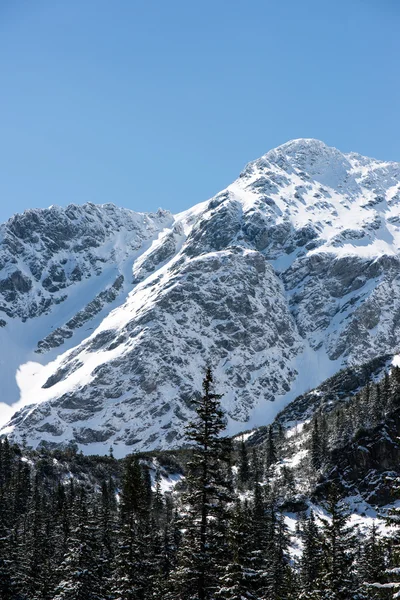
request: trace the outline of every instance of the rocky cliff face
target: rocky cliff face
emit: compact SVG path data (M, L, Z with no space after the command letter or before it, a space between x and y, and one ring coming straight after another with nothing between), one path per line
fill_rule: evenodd
M396 410L387 418L387 422L376 427L371 431L361 432L355 440L343 447L334 451L330 456L331 470L319 483L315 491L315 497L321 499L333 483L340 486L343 495L359 495L372 505L384 506L399 499L399 490L392 483L397 482L399 474L400 446L399 442L400 426L400 411Z
M53 306L67 300L69 289L78 282L102 274L108 264L113 263L117 267L141 248L146 240L150 240L173 221L172 215L165 211L154 214L136 214L131 211L118 208L111 204L99 207L92 204L82 206L70 205L64 210L58 207L52 207L47 210L29 210L21 215L16 215L0 228L0 269L1 273L0 288L0 310L10 318L20 317L22 321L42 315L51 310Z
M322 382L343 367L397 351L400 339L400 304L398 291L400 266L400 165L340 152L315 140L295 140L270 152L247 166L237 181L212 199L174 217L163 210L154 215L140 215L108 205L29 211L3 225L0 288L4 326L0 331L5 343L12 344L18 387L10 380L8 401L20 400L23 407L3 430L32 444L62 444L74 439L85 452L106 451L112 443L117 453L181 444L183 427L191 411L190 400L199 389L205 363L212 363L232 432L268 422L289 400Z

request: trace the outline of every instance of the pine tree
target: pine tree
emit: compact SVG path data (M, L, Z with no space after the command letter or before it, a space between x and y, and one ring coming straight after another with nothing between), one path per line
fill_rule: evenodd
M248 456L247 449L244 441L242 438L240 445L239 456L238 479L239 484L243 490L247 487L250 477L250 472Z
M110 590L112 575L112 567L115 557L115 533L117 518L115 508L114 497L115 493L113 481L110 477L109 480L102 483L101 495L98 519L99 527L99 540L98 573L101 589L105 596Z
M15 573L14 565L11 559L11 541L9 532L2 529L0 532L0 598L3 600L14 600L18 597L16 592Z
M153 506L152 504L153 515L156 521L159 521L164 508L164 502L161 487L161 473L158 467L155 474L155 489L153 499Z
M46 569L46 563L49 556L49 550L48 546L50 542L46 534L45 527L45 501L42 494L38 474L36 473L35 481L32 495L28 503L27 509L24 521L24 550L21 557L22 574L21 581L21 588L25 596L32 599L42 597L44 598L48 589L47 582L51 575L49 568Z
M144 595L144 590L147 584L144 578L144 574L142 569L143 559L143 548L140 538L140 531L136 521L132 515L132 519L120 521L116 531L118 541L117 545L111 585L112 597L116 600L141 600Z
M12 509L11 481L12 479L12 458L10 446L7 437L3 440L0 440L0 598L7 600L14 600L17 594L16 585L16 566L12 558L12 527L14 523L14 517Z
M42 520L42 535L44 539L42 546L42 561L43 561L41 586L37 595L37 600L53 600L54 590L58 582L57 578L58 568L62 561L62 556L61 551L63 539L60 526L60 519L61 515L55 510L57 503L57 494L56 489L53 485L49 491L48 496L42 493L42 509L43 513ZM41 485L43 491L43 482Z
M386 569L384 547L377 533L377 526L374 524L371 529L369 537L363 542L362 549L361 558L358 570L358 576L361 586L360 597L364 600L373 600L382 596L378 588L369 584L378 584L379 587L385 580L385 571Z
M153 500L153 496L151 479L150 470L147 465L142 465L142 479L143 499L142 504L143 502L143 509L147 515L147 518L149 518Z
M322 549L322 568L319 582L321 599L338 600L352 600L355 596L355 582L353 566L355 541L354 528L349 525L349 513L345 504L341 502L337 490L333 488L325 505L329 518L323 517L318 517L321 523Z
M85 491L82 487L78 496L74 502L73 523L67 545L67 551L60 569L61 580L55 592L54 600L101 600L97 567L98 545L96 535L98 524L92 517L92 515L88 509Z
M311 458L311 465L314 470L319 471L322 465L322 453L320 433L319 434L318 418L314 418L313 422L313 426L311 436L311 450L310 454Z
M294 496L296 492L296 484L293 469L284 464L281 470L281 475L280 482L283 493L290 497Z
M387 411L390 403L390 387L391 389L390 378L389 374L386 370L385 372L382 384L381 395L381 400L383 409L383 413L385 416Z
M126 460L122 479L121 500L121 514L123 519L129 519L132 514L137 514L142 513L145 508L147 491L144 484L142 469L139 460L137 456L129 456Z
M268 586L267 575L270 571L273 552L273 543L275 519L274 512L272 504L266 502L265 495L265 488L261 484L257 467L257 460L252 462L255 466L253 496L249 515L250 531L249 540L251 577L250 582L250 590L255 597L264 598L268 591Z
M175 597L190 600L207 600L213 598L217 589L220 566L215 558L220 555L221 532L215 529L215 521L222 523L226 510L226 505L230 498L227 483L224 479L222 465L227 459L227 441L221 435L227 425L220 404L221 395L213 392L213 376L210 368L208 368L203 383L203 396L194 402L196 409L196 419L187 425L186 434L187 441L194 445L186 479L187 490L183 498L186 514L183 524L185 530L179 556L178 568L175 574Z
M215 596L224 600L257 600L257 596L252 593L252 580L254 576L254 572L252 568L251 543L251 532L247 516L249 510L246 503L243 507L239 499L237 500L230 519L229 536L229 560L220 578L220 587Z
M250 488L253 490L258 483L258 486L263 478L264 469L262 453L254 448L252 449L251 464L251 483ZM270 477L270 473L265 473L265 477Z
M174 507L173 502L171 497L167 495L165 499L165 506L163 540L163 550L161 560L161 566L159 574L159 581L157 586L160 591L159 596L166 599L172 598L176 598L174 591L174 587L177 582L172 579L177 567L177 557L182 535L179 527L180 523L178 512Z
M270 540L269 562L268 571L266 574L266 582L267 596L268 600L293 600L294 589L294 574L291 568L288 553L289 540L287 527L283 515L277 516L275 510L272 509L270 515L270 532L269 536Z
M303 540L303 552L300 564L301 599L308 600L317 599L319 594L318 585L321 573L322 551L321 536L315 520L314 512L311 510L309 517L305 522L302 534Z
M389 410L393 410L400 407L400 367L394 365L390 374L390 383L389 406Z
M361 394L362 395L363 421L364 419L363 427L368 428L371 424L371 399L372 401L371 384L369 380L364 387Z
M125 468L122 480L121 499L121 504L116 534L117 542L111 587L113 598L117 600L142 600L150 583L148 577L149 573L147 567L148 548L145 544L148 540L148 486L137 456L128 458L125 462Z
M328 453L328 427L326 415L322 412L320 412L318 420L319 420L319 427L320 449L320 454L322 463L324 463L327 457Z
M267 443L266 448L266 467L268 471L276 462L277 458L276 451L273 432L272 426L269 426L268 431Z
M371 531L371 536L366 545L365 551L367 555L363 565L366 571L365 575L366 579L363 586L364 597L370 600L380 599L389 600L400 597L400 509L397 507L390 510L385 518L387 525L394 529L394 533L391 537L389 546L390 550L387 559L387 563L382 571L384 562L381 554L382 552L381 545ZM372 561L376 561L376 566Z

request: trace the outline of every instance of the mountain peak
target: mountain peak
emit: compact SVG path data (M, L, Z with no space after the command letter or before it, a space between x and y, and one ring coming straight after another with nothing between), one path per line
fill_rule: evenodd
M266 157L273 161L277 160L278 163L282 163L282 159L287 164L288 170L294 169L305 172L314 179L325 185L332 187L342 184L344 180L348 178L348 173L351 169L351 164L345 155L335 148L327 145L323 142L315 139L304 139L300 138L288 142L267 154Z
M25 435L29 444L64 445L73 439L86 453L108 449L112 444L120 456L130 451L180 445L185 424L191 417L191 400L201 388L202 368L212 361L232 434L247 426L267 423L287 402L345 366L395 351L399 347L400 201L399 165L343 153L315 139L294 139L251 162L241 177L213 198L175 217L164 211L140 214L110 205L70 207L26 214L6 226L0 247L0 346L6 351L2 376L3 398L19 400L20 411L3 431L20 440Z
M400 163L375 159L355 152L342 152L335 147L331 146L320 140L313 138L294 138L270 150L259 158L247 164L241 175L244 176L252 173L254 168L259 169L277 167L289 173L297 171L303 171L321 183L330 186L332 182L331 172L336 171L335 182L341 184L345 172L359 171L364 167L379 169L388 166L400 173ZM340 171L339 183L337 175ZM325 181L321 181L321 177L325 177Z
M276 151L289 152L297 151L299 152L304 151L302 152L312 151L318 149L321 151L332 150L336 150L338 149L329 146L324 142L318 139L314 138L295 138L280 145L275 149Z
M354 178L351 174L353 169L353 165L349 156L317 139L309 138L299 138L287 142L271 150L261 157L247 165L241 176L251 175L254 171L263 173L278 169L280 173L284 172L290 176L296 174L301 176L305 175L309 178L325 186L342 190L345 186L350 189L358 188Z

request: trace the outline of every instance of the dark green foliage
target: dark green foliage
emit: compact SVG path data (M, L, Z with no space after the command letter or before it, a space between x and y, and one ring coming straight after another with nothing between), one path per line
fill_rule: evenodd
M385 572L386 568L385 553L385 548L382 542L378 535L376 525L372 525L369 537L363 543L359 565L359 569L358 576L361 583L361 587L360 591L361 597L370 600L381 597L375 588L369 584L375 584L382 585L385 581Z
M229 559L222 570L219 582L219 589L216 593L216 597L226 600L256 600L257 596L254 592L254 580L255 572L253 568L253 559L251 527L247 517L249 512L249 506L237 500L232 510L228 535L229 543Z
M303 551L300 568L300 578L302 591L301 598L312 598L312 595L318 592L319 583L322 567L322 535L317 525L313 511L311 511L309 516L304 523L303 532Z
M256 445L224 438L225 418L220 405L220 395L214 392L211 370L207 370L201 397L195 400L196 417L186 430L189 447L178 452L140 453L119 461L112 455L87 458L73 448L62 451L31 450L10 444L7 439L0 441L0 599L12 600L389 600L400 587L400 534L392 536L390 544L383 541L374 527L366 538L349 525L349 515L337 491L326 498L331 479L340 480L333 456L377 428L394 422L400 406L400 369L395 369L378 383L373 383L332 407L320 406L307 424L288 433L279 422L267 428L262 444ZM290 551L294 541L286 526L284 513L303 512L295 531L304 551L296 561ZM325 504L325 516L316 518L300 493L307 484L318 493L316 504ZM163 493L164 477L170 473L185 475L171 493ZM400 532L398 510L387 516L389 524ZM391 474L393 500L397 498L395 474Z
M272 426L269 426L268 431L268 435L266 445L266 469L268 470L277 462L277 457L274 436Z
M242 440L240 444L239 464L238 469L238 480L240 487L244 488L248 485L250 477L250 471L248 455L247 448L243 440Z
M92 507L88 507L87 497L82 486L74 502L70 515L71 523L70 531L67 542L67 548L59 572L60 579L55 591L54 600L100 600L102 592L98 572L98 564L96 560L98 553L98 537L97 520Z
M329 598L329 600L349 600L355 597L356 584L353 566L354 560L354 552L356 545L356 538L354 527L349 525L349 513L347 507L340 501L340 497L336 489L332 489L325 506L328 517L318 517L321 523L322 551L321 569L318 581L318 588L322 598Z
M186 431L186 438L193 446L192 457L189 463L186 481L187 489L183 499L187 512L183 520L184 533L179 556L178 568L174 578L174 588L176 592L176 598L183 597L190 599L208 600L214 597L220 575L226 542L227 530L227 504L231 500L226 465L230 464L230 444L226 438L220 436L226 425L225 418L219 402L222 396L213 392L213 379L211 370L207 369L206 375L203 381L203 396L195 401L196 419L188 424Z
M323 460L323 454L322 450L321 437L319 429L319 424L318 419L314 419L313 428L311 436L311 465L315 470L319 470L321 468Z

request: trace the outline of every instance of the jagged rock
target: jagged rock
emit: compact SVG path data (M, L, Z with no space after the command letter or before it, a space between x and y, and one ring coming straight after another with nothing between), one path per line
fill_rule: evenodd
M296 405L315 402L305 392L348 365L353 366L397 351L400 344L400 201L399 165L341 152L315 140L293 140L246 166L239 179L212 199L174 217L163 210L151 215L138 215L111 205L56 208L19 214L4 225L0 253L0 309L8 316L8 325L0 330L7 346L13 320L30 322L29 348L14 353L16 363L11 366L8 389L15 390L14 373L31 360L34 349L44 368L24 378L24 390L31 386L32 399L40 404L28 412L23 410L10 422L8 430L18 440L24 434L31 445L39 445L46 431L46 441L51 443L51 430L39 429L56 422L64 431L54 442L76 441L76 422L84 417L88 430L112 432L103 445L119 445L120 454L128 452L133 439L137 450L182 444L184 425L193 410L189 399L199 393L204 366L208 362L213 365L232 433L248 426L267 422L292 399L303 393ZM79 446L90 453L90 441L83 435Z
M325 476L321 480L315 491L315 498L320 498L326 495L327 489L333 484L342 489L346 495L359 494L370 504L380 506L389 504L400 498L400 493L392 485L393 479L397 479L399 475L400 451L400 410L398 409L387 415L385 422L369 431L361 431L353 441L340 448L335 449L329 456L329 463L332 467L331 471Z

